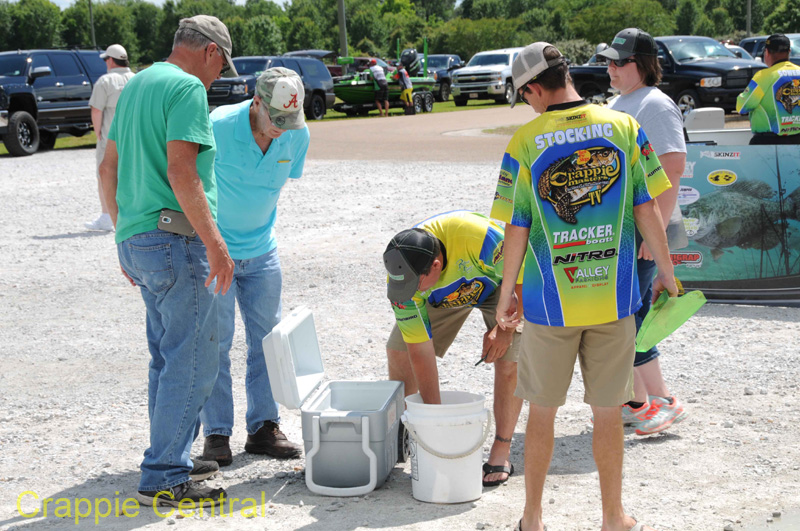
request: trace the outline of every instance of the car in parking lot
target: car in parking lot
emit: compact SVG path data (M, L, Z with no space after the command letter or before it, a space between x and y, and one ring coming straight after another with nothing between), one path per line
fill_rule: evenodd
M769 36L756 36L744 38L738 44L747 51L750 55L759 60L763 61L763 55L766 41ZM789 60L796 64L800 59L800 33L790 33L785 36L789 38L791 45L790 56Z
M304 111L307 118L311 120L322 120L328 108L332 107L335 100L332 77L323 63L317 59L308 57L249 56L233 58L233 62L240 76L229 78L221 78L212 82L207 94L210 108L223 105L239 103L254 96L257 77L265 70L276 67L286 67L296 72L302 77L305 92Z
M511 71L511 65L518 54L523 48L519 47L480 52L474 55L466 66L460 69L453 74L452 96L456 106L466 106L469 100L493 99L499 103L511 103L512 98L516 97L513 86Z

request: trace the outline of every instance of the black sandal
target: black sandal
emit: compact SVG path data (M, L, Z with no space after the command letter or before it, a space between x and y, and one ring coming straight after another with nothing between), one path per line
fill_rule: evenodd
M490 474L497 473L503 473L508 474L506 478L501 480L487 481L483 479L482 483L484 487L490 487L497 486L506 482L514 473L514 467L512 463L510 466L500 465L491 465L488 463L483 463L483 478Z

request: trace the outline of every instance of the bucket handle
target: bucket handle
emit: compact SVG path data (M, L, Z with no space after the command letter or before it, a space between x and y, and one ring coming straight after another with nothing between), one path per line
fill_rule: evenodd
M331 487L316 484L313 480L313 458L320 450L320 417L315 415L312 419L312 450L306 454L306 485L312 492L327 496L359 496L373 491L377 484L377 458L374 452L369 448L369 416L364 416L360 418L362 433L362 450L369 458L370 479L367 484L354 487ZM330 423L349 423L356 426L359 420L357 417L345 417L327 421Z
M444 454L429 447L417 434L408 418L404 414L401 418L408 432L410 437L426 451L436 457L444 459L457 459L469 456L483 446L489 434L491 427L492 415L490 411L485 409L482 413L486 422L483 435L477 444L467 451L460 454Z

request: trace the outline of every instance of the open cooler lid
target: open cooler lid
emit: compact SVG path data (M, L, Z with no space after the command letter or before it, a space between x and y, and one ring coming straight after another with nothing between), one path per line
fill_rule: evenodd
M273 398L279 403L290 409L299 409L303 403L322 382L324 375L322 359L312 313L308 308L300 307L285 316L262 341Z

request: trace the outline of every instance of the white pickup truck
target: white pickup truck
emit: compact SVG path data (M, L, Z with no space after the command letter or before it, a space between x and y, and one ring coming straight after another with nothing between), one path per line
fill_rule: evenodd
M515 96L512 80L511 69L512 62L523 48L519 47L480 52L472 57L466 67L459 69L453 74L452 96L456 106L465 106L469 100L493 99L500 103L510 103Z

